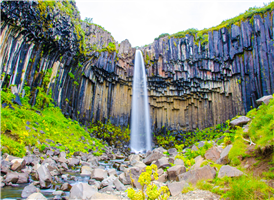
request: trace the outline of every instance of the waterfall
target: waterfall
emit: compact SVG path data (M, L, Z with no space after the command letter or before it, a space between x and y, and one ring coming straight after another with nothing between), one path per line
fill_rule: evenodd
M144 63L142 54L140 50L136 50L134 66L134 72L133 87L132 100L131 123L131 134L130 145L131 151L136 153L151 150L151 138L150 123L149 108L147 90L146 76Z

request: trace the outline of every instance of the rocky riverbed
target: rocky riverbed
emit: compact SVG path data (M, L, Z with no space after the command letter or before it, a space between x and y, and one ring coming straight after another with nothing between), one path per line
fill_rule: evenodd
M183 195L180 191L190 183L195 184L198 180L205 179L213 179L216 175L217 169L208 165L201 167L200 166L204 160L200 155L195 160L195 165L187 172L183 160L174 157L179 153L175 148L170 149L167 151L161 147L145 154L135 154L123 155L118 152L115 155L110 147L105 154L97 157L87 153L77 152L69 158L65 153L58 150L48 149L41 154L35 147L32 152L30 150L25 158L19 158L6 154L2 155L1 168L1 186L2 188L1 199L85 199L89 198L96 199L128 199L125 190L131 186L130 174L134 181L133 185L136 189L140 189L141 187L137 180L142 171L147 165L156 164L158 168L159 179L153 182L159 186L167 185L171 195L170 199L180 199L183 197L187 199L192 199L196 197L201 197L204 199L219 199L218 195L203 190L192 191ZM219 163L224 164L228 162L226 158L232 145L226 147L217 145L215 142L214 146L206 152L206 159L214 160ZM219 171L219 176L241 176L243 173L235 168L225 165ZM205 143L200 141L198 148L201 148ZM198 146L193 146L191 150L195 151Z

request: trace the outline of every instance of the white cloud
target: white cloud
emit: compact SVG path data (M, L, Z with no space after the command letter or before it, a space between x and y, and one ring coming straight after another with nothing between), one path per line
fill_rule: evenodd
M171 34L191 28L203 29L218 25L224 20L234 17L242 13L250 7L260 7L269 2L264 0L260 1L249 1L245 0L239 1L222 1L218 0L212 1L175 1L171 0L167 1L155 0L124 1L94 0L90 1L84 0L76 0L76 4L81 14L81 18L89 17L93 18L93 22L100 25L112 34L115 40L119 42L127 38L133 46L141 46L147 44L152 43L155 37L157 37L162 33L167 33Z

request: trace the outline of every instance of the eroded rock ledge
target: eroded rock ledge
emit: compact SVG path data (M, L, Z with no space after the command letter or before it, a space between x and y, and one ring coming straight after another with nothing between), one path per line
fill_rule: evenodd
M58 8L51 11L52 15L44 15L39 11L37 1L24 1L20 2L1 2L1 18L2 16L0 42L1 48L0 53L1 87L16 85L20 94L24 92L24 84L31 86L32 96L31 103L35 105L35 99L38 92L37 88L45 84L45 76L49 74L48 91L52 90L52 97L65 114L86 124L99 120L104 122L109 119L117 125L127 126L130 121L131 99L131 89L135 48L132 48L128 39L118 44L109 33L97 25L80 22L79 14L73 2L71 4L74 8L73 17L61 14ZM187 35L183 38L172 38L164 37L141 49L144 55L147 71L150 108L153 129L158 130L165 127L184 131L207 127L222 123L238 114L243 114L252 107L256 107L255 100L263 96L274 93L274 59L273 24L273 10L262 15L254 15L251 20L247 20L227 28L222 28L218 31L208 32L208 42L204 44L195 41L194 35ZM86 54L82 52L81 38L76 30L78 20L85 35L85 41ZM116 44L116 51L101 50L110 43ZM42 23L45 16L48 21L47 25Z

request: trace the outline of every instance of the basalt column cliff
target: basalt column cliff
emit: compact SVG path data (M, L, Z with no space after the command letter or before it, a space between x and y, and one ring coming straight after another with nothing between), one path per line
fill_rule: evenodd
M1 6L0 65L1 76L0 87L7 87L12 86L12 90L20 96L25 94L26 87L30 87L31 95L31 103L35 104L37 94L43 88L52 95L53 99L62 110L64 114L87 125L98 120L105 122L109 120L118 125L127 126L130 120L133 68L135 50L127 40L118 44L108 32L98 25L81 22L79 13L74 2L56 1L54 5L33 1L8 2L2 1ZM274 30L273 8L262 14L254 14L251 18L245 19L229 26L214 30L210 30L202 35L208 39L204 41L199 40L196 34L186 34L182 37L165 36L155 40L148 46L140 48L145 58L148 83L148 91L152 124L154 131L163 127L180 130L190 130L207 127L222 123L238 114L243 114L255 105L255 100L262 96L274 93Z

